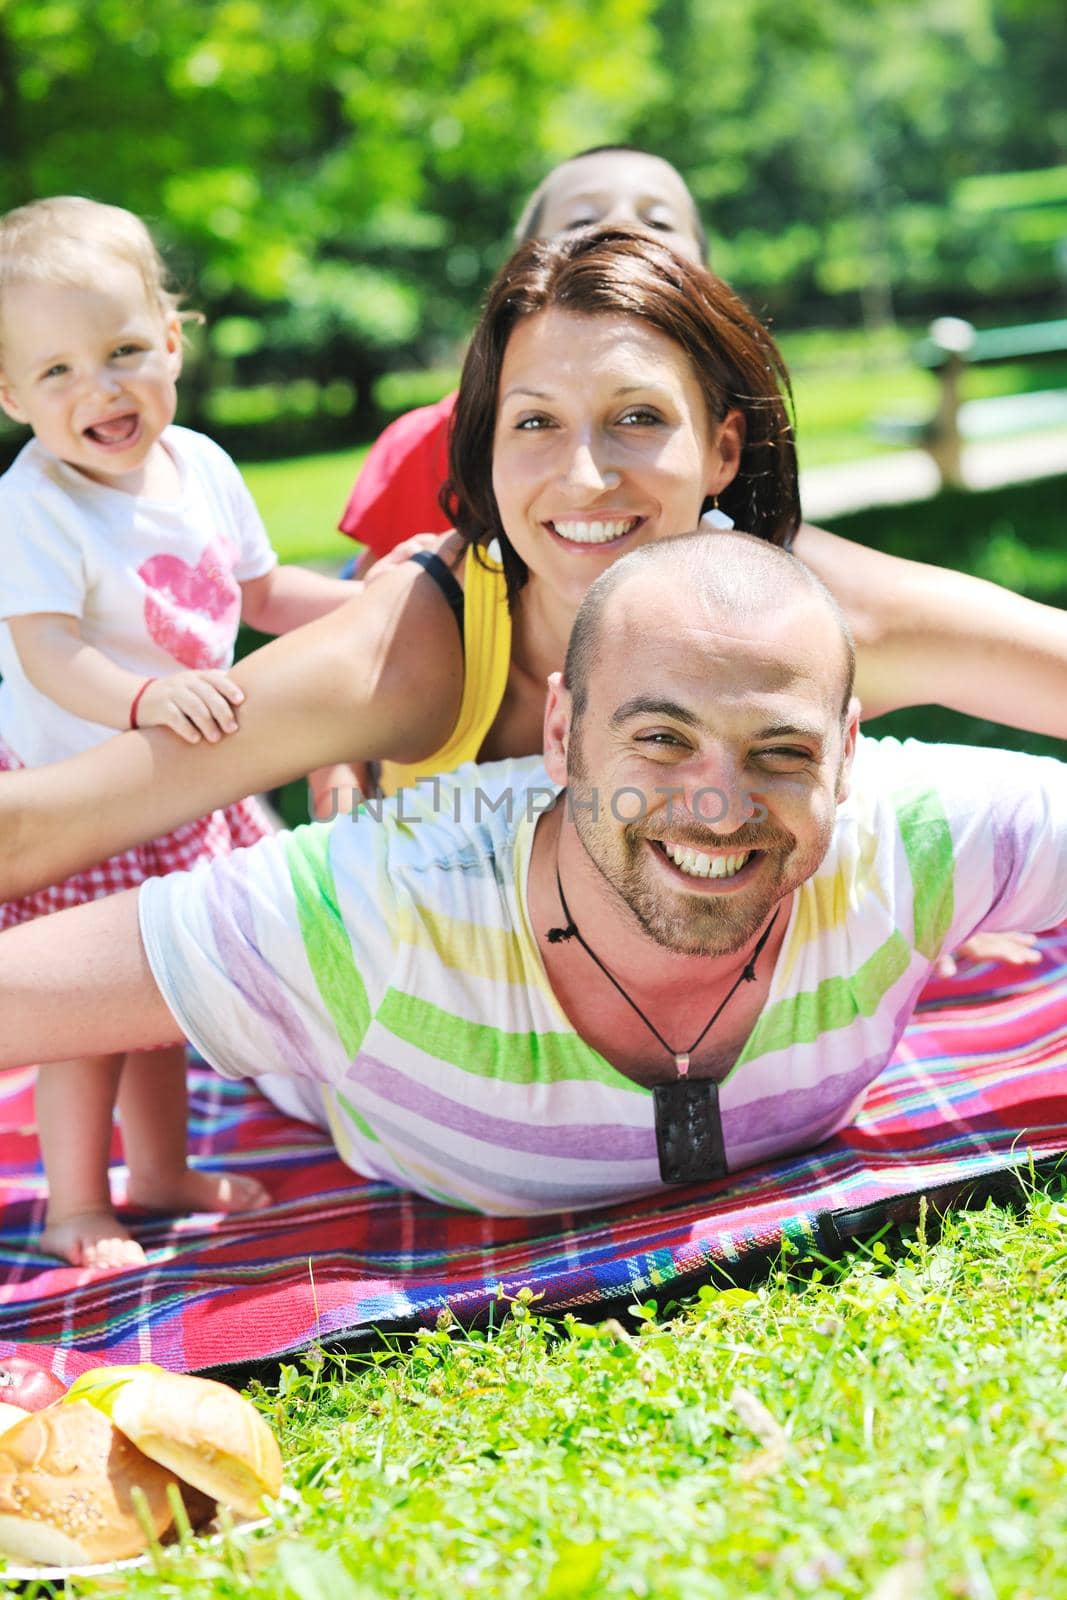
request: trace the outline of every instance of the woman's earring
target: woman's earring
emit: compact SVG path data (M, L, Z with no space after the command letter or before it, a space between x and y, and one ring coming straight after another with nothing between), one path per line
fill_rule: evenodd
M713 498L712 508L703 513L699 521L699 528L704 531L719 530L727 530L735 527L735 522L730 516L719 508L718 498L716 494Z

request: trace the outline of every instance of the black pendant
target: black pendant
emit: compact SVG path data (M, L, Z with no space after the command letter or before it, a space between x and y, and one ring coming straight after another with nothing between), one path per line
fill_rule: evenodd
M677 1081L653 1086L657 1146L662 1180L666 1183L697 1183L722 1178L727 1172L717 1084L714 1080L681 1078Z

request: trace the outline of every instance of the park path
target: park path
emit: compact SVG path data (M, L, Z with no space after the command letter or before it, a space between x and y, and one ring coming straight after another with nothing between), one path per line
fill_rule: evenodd
M802 470L800 477L802 506L807 519L815 522L875 505L903 504L931 497L939 488L939 475L931 457L921 450L905 450L844 464ZM963 471L968 488L985 489L1067 473L1067 429L1001 440L986 440L963 447Z

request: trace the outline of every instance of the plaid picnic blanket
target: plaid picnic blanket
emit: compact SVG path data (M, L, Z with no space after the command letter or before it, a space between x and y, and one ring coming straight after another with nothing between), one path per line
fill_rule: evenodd
M0 1173L4 1202L0 1239L5 1285L0 1291L0 1353L46 1358L64 1379L100 1363L151 1360L174 1370L241 1369L311 1345L432 1324L444 1306L467 1324L499 1314L503 1299L528 1286L547 1312L573 1309L591 1316L650 1297L675 1298L724 1269L740 1274L777 1252L784 1237L826 1251L884 1221L914 1215L922 1192L948 1201L999 1183L1019 1191L1027 1165L1067 1152L1067 926L1044 940L1040 968L981 967L929 989L891 1064L871 1087L857 1123L815 1150L733 1175L714 1185L673 1190L614 1210L497 1220L443 1207L354 1174L340 1163L321 1132L284 1117L250 1086L225 1082L203 1067L191 1065L191 1152L196 1161L256 1173L273 1192L271 1208L245 1217L144 1218L136 1228L150 1255L146 1268L99 1273L62 1266L32 1252L43 1211L43 1184L32 1117L32 1072L18 1071L0 1079Z

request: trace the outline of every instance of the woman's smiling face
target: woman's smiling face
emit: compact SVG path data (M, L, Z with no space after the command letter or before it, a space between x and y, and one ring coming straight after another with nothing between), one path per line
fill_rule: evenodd
M510 336L501 369L493 454L493 487L504 532L531 574L576 607L592 580L625 550L696 528L704 499L722 491L736 473L743 439L741 414L730 411L720 424L711 420L696 373L682 347L640 318L611 314L586 315L551 308L520 320Z

